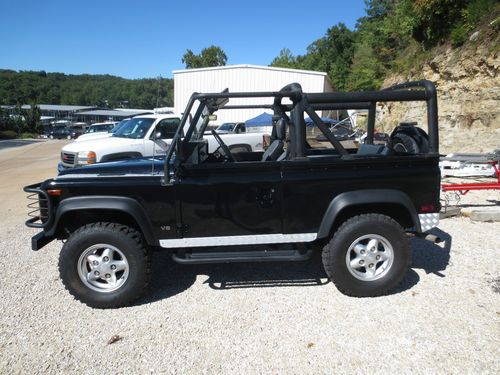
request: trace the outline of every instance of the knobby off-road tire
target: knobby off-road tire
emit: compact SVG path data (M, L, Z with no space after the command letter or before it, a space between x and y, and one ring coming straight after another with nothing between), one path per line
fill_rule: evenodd
M411 262L411 250L408 238L399 224L388 216L377 214L364 214L351 218L342 224L330 241L324 248L322 254L323 265L328 276L340 291L344 294L356 297L370 297L383 295L400 283L404 276Z
M101 222L86 225L73 232L62 248L59 259L59 270L61 278L65 287L75 298L91 307L100 308L115 308L128 305L141 296L149 282L151 274L151 261L148 248L145 244L142 235L134 229L121 224Z

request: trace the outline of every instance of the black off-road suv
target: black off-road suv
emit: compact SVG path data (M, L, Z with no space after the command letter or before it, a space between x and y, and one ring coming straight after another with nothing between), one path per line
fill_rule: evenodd
M61 172L57 177L25 188L32 198L34 210L26 225L43 230L32 238L32 249L38 250L56 238L64 241L59 262L60 276L70 293L89 306L101 308L119 307L130 303L141 295L150 278L150 251L160 249L168 250L176 262L187 264L226 262L295 261L308 259L314 251L321 251L326 273L342 293L358 297L383 295L401 281L410 263L411 256L408 234L422 235L438 223L440 180L436 89L430 81L404 83L378 92L328 93L303 93L299 84L290 84L278 92L193 94L170 147L157 140L166 151L165 159L139 159L89 166ZM273 127L269 146L265 152L230 151L216 131L212 131L221 147L209 154L203 135L218 111L250 109L261 108L273 113ZM390 101L426 101L428 134L410 122L395 128L387 145L374 145L376 103ZM368 109L366 142L350 149L336 138L317 113L345 109ZM312 131L304 122L306 114L316 123ZM316 142L319 131L327 142Z

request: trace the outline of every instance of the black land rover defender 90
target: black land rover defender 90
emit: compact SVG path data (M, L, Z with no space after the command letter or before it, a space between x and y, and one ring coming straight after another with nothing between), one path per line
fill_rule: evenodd
M303 93L299 84L291 84L276 92L192 94L171 146L156 142L167 151L164 159L140 159L94 165L61 172L57 177L25 188L34 201L35 210L26 225L43 230L32 238L32 249L38 250L54 239L65 240L59 262L60 275L68 291L79 300L93 307L104 308L119 307L130 303L141 295L150 278L150 251L158 249L168 250L176 262L187 264L225 262L295 261L308 259L314 251L321 249L325 272L343 294L359 297L382 295L402 281L411 259L408 233L420 235L438 224L440 180L436 89L430 81L403 83L378 92L328 93ZM208 153L204 132L217 111L250 109L261 108L273 112L273 127L269 146L265 152L230 151L216 131L211 131L221 147L213 153ZM397 126L386 145L374 145L376 103L390 101L426 101L428 134L410 123ZM315 111L368 109L367 136L363 144L349 148L337 139ZM304 120L307 114L328 142L314 142Z

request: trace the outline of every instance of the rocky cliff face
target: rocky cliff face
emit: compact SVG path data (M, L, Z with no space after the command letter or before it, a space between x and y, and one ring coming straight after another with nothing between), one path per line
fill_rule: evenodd
M460 48L444 46L437 48L434 57L406 75L393 75L386 78L383 87L410 80L425 79L433 81L437 85L440 132L440 153L461 152L489 152L500 148L500 79L499 72L500 60L498 54L500 42L499 33L490 27L485 27L472 34L469 41ZM379 108L380 125L387 133L400 121L417 121L426 130L425 106L418 103L390 103Z

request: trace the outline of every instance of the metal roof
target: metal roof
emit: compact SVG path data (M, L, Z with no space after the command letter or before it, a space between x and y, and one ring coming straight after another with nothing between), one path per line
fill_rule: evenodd
M99 116L120 117L131 117L143 114L150 114L152 110L96 110L92 110L88 111L78 112L77 115L92 116Z
M327 73L323 72L315 71L303 70L287 68L275 67L254 65L248 64L240 64L238 65L232 65L212 67L180 70L175 70L171 72L174 74L178 74L195 72L215 70L240 69L253 69L275 71L280 71L292 73L296 73L309 74L314 75L327 76Z
M93 106L87 106L65 105L59 105L41 104L36 105L38 106L40 110L51 111L66 111L70 112L75 111L87 110L92 109L97 107ZM24 105L20 108L25 109L30 109L32 105Z
M134 111L146 113L154 113L154 110L147 109L135 108L113 108L113 110L120 111Z

